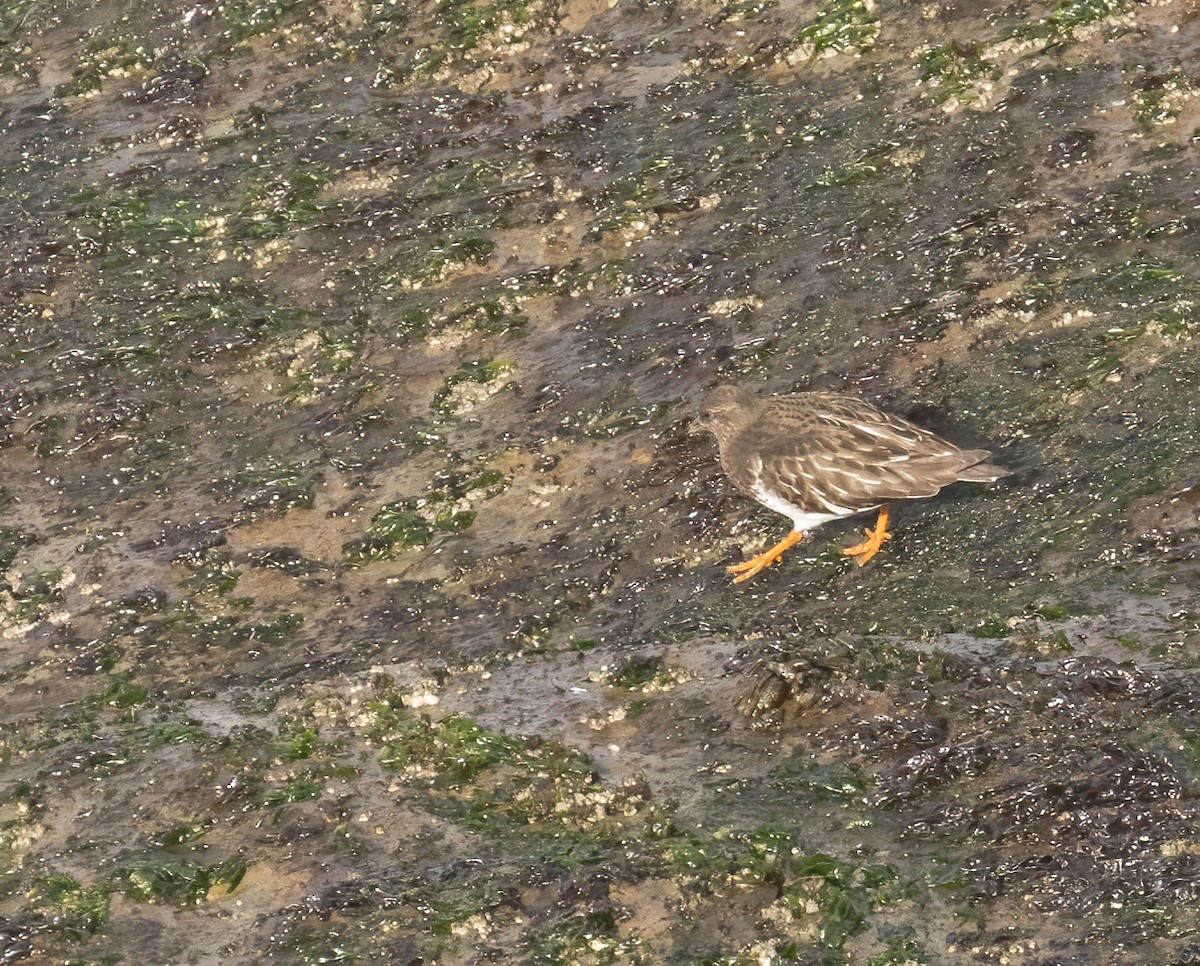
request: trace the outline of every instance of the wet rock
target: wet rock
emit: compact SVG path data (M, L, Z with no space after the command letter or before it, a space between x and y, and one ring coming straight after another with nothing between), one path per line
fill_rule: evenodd
M117 652L109 643L93 640L87 640L73 636L68 636L59 642L60 646L71 655L66 666L67 673L74 675L91 675L110 670L116 662Z
M147 587L108 603L105 607L121 615L132 616L138 616L160 612L166 609L170 601L170 596L166 591L159 588Z
M23 926L17 923L7 923L0 927L0 963L15 963L25 960L33 954L34 947L33 938L39 930L34 926Z
M0 613L6 630L4 788L36 787L36 804L0 793L4 841L20 844L0 920L36 926L44 960L334 960L806 960L1173 963L1195 946L1195 612L1196 292L1191 80L1197 20L1171 4L925 4L910 18L885 3L715 4L366 3L340 18L317 5L205 3L44 6L5 25L3 371ZM824 527L752 585L730 589L712 548L731 534L750 551L777 537L781 519L748 505L719 478L711 440L684 436L683 411L718 376L770 390L849 389L1004 452L1026 470L1007 487L960 486L898 511L895 538L871 568L849 568L838 551L854 525ZM271 886L144 906L111 884L125 849L173 839L175 822L195 831L166 869L194 876L203 856L243 854ZM478 506L418 526L404 508L486 462L511 480ZM475 361L505 369L507 391L449 394ZM70 906L92 889L113 903L95 933L69 925ZM423 539L366 536L381 506ZM378 679L425 680L417 708L377 688ZM181 692L240 712L181 713ZM390 708L390 731L365 727Z
M1092 131L1078 129L1067 133L1051 142L1047 150L1048 157L1046 163L1054 167L1065 168L1090 161L1095 154L1094 147L1096 136Z
M1161 761L1139 760L1131 753L1121 749L1113 749L1093 765L1095 772L1083 782L1080 792L1081 801L1090 804L1118 804L1126 806L1136 802L1153 802L1176 799L1182 794L1180 784L1169 765ZM1130 828L1137 824L1130 822Z
M189 99L207 76L208 70L201 64L190 61L177 51L171 51L161 57L156 65L156 71L142 86L140 90L126 93L125 98L134 103L177 102Z
M653 798L652 790L648 776L642 772L638 774L626 777L622 782L622 794L630 800L649 801Z
M903 709L897 708L897 713L876 715L847 729L846 736L855 750L867 756L875 755L888 756L915 755L920 757L924 750L945 740L948 729L948 724L916 709L906 714ZM934 755L943 760L963 750L939 747ZM928 767L928 761L920 762L911 757L907 763L918 771Z
M1097 697L1113 700L1136 700L1143 706L1152 704L1165 694L1165 689L1157 677L1129 662L1117 663L1109 659L1096 657L1079 657L1067 659L1048 674L1062 691L1071 692L1084 698Z
M228 542L224 530L224 526L212 520L200 520L194 522L182 523L170 522L163 524L157 533L150 537L133 543L131 549L142 552L160 548L168 548L176 551L176 559L183 561L200 559L210 550L224 545Z
M300 576L310 574L322 569L322 565L308 559L297 548L287 547L265 547L254 549L246 557L252 566L265 569L277 569L290 576Z

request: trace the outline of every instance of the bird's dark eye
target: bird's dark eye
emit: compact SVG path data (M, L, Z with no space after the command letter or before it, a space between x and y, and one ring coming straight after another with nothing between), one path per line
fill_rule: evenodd
M711 411L707 410L702 410L699 415L701 420L706 420L710 419L712 415Z

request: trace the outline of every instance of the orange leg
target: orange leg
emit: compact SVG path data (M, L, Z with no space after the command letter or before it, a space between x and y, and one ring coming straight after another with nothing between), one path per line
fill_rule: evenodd
M793 530L770 549L740 564L728 566L727 571L741 575L734 579L733 583L739 583L747 580L779 559L785 551L803 538L803 533L797 530Z
M888 515L888 505L884 504L880 507L875 529L865 529L867 539L858 545L844 549L842 553L849 556L854 556L858 565L862 565L868 562L879 550L884 542L890 539L892 535L887 531Z

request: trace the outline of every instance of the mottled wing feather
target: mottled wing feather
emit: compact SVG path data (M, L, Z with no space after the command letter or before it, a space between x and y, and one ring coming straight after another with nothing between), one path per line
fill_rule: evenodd
M792 397L775 397L769 416L761 422L759 453L763 453L762 482L808 509L850 512L871 508L889 500L928 497L959 478L963 470L988 458L988 452L980 450L963 451L930 432L852 398L830 394L816 407L801 397L803 405L792 407Z

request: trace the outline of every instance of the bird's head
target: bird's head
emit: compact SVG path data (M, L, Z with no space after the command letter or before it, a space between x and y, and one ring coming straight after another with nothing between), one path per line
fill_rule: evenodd
M692 431L708 431L717 437L718 441L736 431L756 418L759 401L758 397L749 391L732 385L720 385L709 392L701 402L698 415L692 422Z

